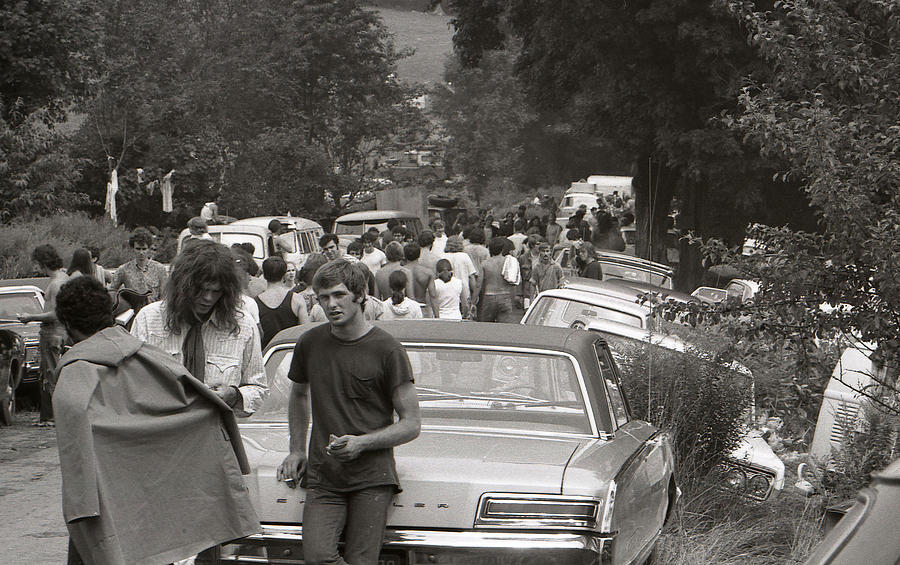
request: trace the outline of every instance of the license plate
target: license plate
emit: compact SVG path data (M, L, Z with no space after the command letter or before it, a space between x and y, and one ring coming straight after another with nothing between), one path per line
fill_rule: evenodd
M407 565L407 558L405 552L383 551L379 556L378 565Z

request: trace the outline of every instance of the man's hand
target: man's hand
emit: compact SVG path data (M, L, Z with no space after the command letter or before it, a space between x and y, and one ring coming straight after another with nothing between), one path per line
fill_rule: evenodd
M26 324L32 321L32 317L30 314L24 313L20 313L16 314L17 319L22 323L26 323Z
M300 478L305 474L307 463L307 459L305 453L290 453L279 467L277 471L276 477L278 481L283 481L289 488L296 488L299 483Z
M338 437L331 435L330 442L326 447L326 454L335 458L341 462L347 462L358 458L365 449L365 441L362 436L348 435Z
M215 387L211 389L230 407L233 407L236 403L239 393L236 387L230 386L223 386L221 387Z

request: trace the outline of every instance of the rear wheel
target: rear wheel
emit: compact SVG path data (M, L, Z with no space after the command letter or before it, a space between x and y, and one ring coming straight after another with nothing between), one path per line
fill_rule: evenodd
M6 425L10 425L14 422L15 416L15 388L13 379L16 375L16 367L12 365L9 369L6 379L2 386L5 387L3 400L0 406L0 424Z

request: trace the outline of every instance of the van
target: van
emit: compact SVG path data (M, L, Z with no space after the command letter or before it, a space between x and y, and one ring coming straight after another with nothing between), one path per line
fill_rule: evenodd
M385 230L389 220L395 219L416 237L424 230L420 217L412 213L396 210L371 210L350 213L338 217L334 223L332 233L338 236L341 249L345 250L348 244L373 227L377 229L379 233Z
M253 258L260 266L266 258L275 255L275 247L274 238L267 226L272 219L278 219L289 230L280 236L288 249L284 256L286 261L294 264L298 269L302 266L309 254L318 250L318 240L324 232L322 226L316 222L302 218L287 216L270 216L244 219L225 225L213 225L208 227L208 233L212 239L228 247L236 243L251 243L254 248ZM190 236L190 232L186 229L180 233L178 243L178 253L183 247L184 243Z
M305 262L310 253L319 252L318 240L325 233L322 225L312 220L300 217L288 216L264 216L238 220L228 225L235 226L256 226L268 229L269 223L274 219L279 221L288 231L280 236L282 242L287 244L287 248L291 250L285 254L285 260L292 263L299 269Z
M877 369L872 361L871 356L875 349L873 344L853 340L849 347L845 348L831 375L825 390L810 450L810 459L825 462L830 458L832 448L839 449L845 439L847 432L857 428L861 420L861 411L866 396L859 391L871 391L877 384L875 377Z

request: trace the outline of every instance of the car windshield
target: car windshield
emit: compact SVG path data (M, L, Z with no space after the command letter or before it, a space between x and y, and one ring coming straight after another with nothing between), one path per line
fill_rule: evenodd
M251 243L254 247L253 257L257 259L261 259L265 258L265 243L262 237L258 235L250 233L230 232L210 233L214 240L218 241L229 248L236 243Z
M670 289L672 288L672 280L667 274L657 273L627 265L600 260L603 274L603 280L624 280L648 283L655 286Z
M643 318L623 311L592 304L550 296L542 296L537 301L525 321L526 325L534 325L558 327L586 327L589 323L599 319L608 320L625 324L639 328L645 327Z
M22 292L18 293L0 294L0 319L5 320L15 320L18 313L37 314L42 313L43 309L39 300L33 292Z
M524 431L522 432L590 434L592 429L580 379L570 358L554 352L536 353L513 350L491 350L471 347L411 346L407 348L416 383L422 420L425 425ZM293 347L287 346L273 351L265 364L271 392L263 407L248 419L254 422L287 422L287 402L290 386L287 374L293 354Z

